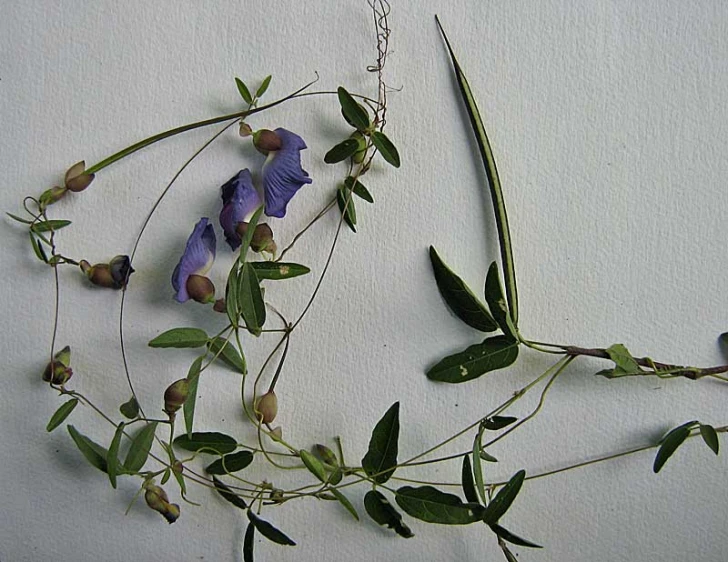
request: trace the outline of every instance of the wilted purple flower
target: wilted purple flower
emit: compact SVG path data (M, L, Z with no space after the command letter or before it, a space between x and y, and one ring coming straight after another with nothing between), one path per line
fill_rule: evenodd
M120 290L127 285L129 277L134 271L131 265L129 256L123 255L116 255L108 264L100 264L90 265L88 261L82 260L78 263L81 269L92 283L98 286Z
M249 170L245 169L240 171L232 178L222 186L222 192L223 208L220 214L220 223L224 231L225 239L233 251L241 245L241 237L238 231L238 224L248 222L256 209L262 205L261 198L252 183L252 178Z
M296 192L304 185L312 182L307 172L302 169L300 158L300 151L307 148L306 144L301 137L283 128L279 128L274 131L281 141L281 149L269 151L267 160L264 164L262 173L265 201L265 215L280 218L285 216L287 204Z
M172 275L172 285L176 292L175 299L179 302L185 302L191 298L199 300L198 296L189 294L188 289L188 282L192 275L196 279L205 275L211 267L215 257L216 249L216 239L213 227L208 218L202 218L195 226L193 231L187 241L185 250Z

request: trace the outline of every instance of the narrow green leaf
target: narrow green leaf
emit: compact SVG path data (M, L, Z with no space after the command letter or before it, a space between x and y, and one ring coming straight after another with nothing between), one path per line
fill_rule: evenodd
M120 413L125 417L129 419L134 419L138 416L139 412L139 406L134 395L129 400L121 405L119 409Z
M226 310L230 323L234 326L238 326L239 310L238 298L237 296L239 280L239 262L236 260L233 264L230 270L227 281L226 286L225 300Z
M366 131L370 125L369 117L366 111L342 86L337 89L338 98L341 106L342 112L347 122L361 132Z
M48 263L48 259L44 249L42 247L38 242L36 238L32 232L29 232L30 239L32 247L35 253L39 260L43 261L44 263Z
M502 331L509 339L518 340L518 334L509 313L505 297L504 297L499 275L497 263L493 261L489 268L486 279L484 294L487 303L492 316Z
M606 351L610 358L615 364L615 368L612 372L612 376L618 376L622 374L630 374L640 372L641 368L634 358L623 344L615 344L606 349Z
M161 484L162 486L166 484L169 480L172 472L170 468L166 468L164 472L161 480Z
M336 195L338 207L343 216L345 222L353 232L356 232L356 214L354 202L344 186L338 186ZM346 203L348 198L348 204Z
M483 521L489 525L496 524L500 518L504 515L511 506L521 489L526 474L524 470L520 470L510 479L508 483L501 488L493 499L487 506L482 516Z
M478 504L465 504L458 496L442 492L431 486L412 487L406 486L397 490L395 498L398 505L409 515L426 522L451 525L460 525L469 524L480 520L483 514L483 507Z
M706 424L700 424L700 432L701 436L708 447L717 455L719 454L719 442L718 435L714 427L710 425Z
M256 92L256 97L259 98L263 96L267 90L271 81L272 77L273 76L269 75L264 78L264 79L259 87Z
M454 68L458 85L469 116L471 126L475 134L480 154L488 180L491 197L495 214L495 219L498 232L502 266L504 270L505 284L508 306L514 326L518 325L518 302L513 255L505 203L494 157L478 108L467 80L455 56L454 52L438 18L435 19L444 39Z
M344 179L344 185L356 195L362 199L370 203L374 203L373 197L366 187L359 181L354 179L351 175Z
M289 545L293 546L297 544L292 540L290 538L267 521L259 517L250 510L248 510L247 514L250 521L255 527L258 532L271 541L281 545Z
M216 453L220 455L224 455L233 452L237 447L237 441L233 438L227 435L216 432L194 432L189 435L181 435L174 439L174 445L188 451Z
M29 225L33 224L33 221L25 219L22 218L18 216L8 212L6 212L6 215L18 222Z
M215 476L213 476L213 482L216 489L221 496L228 502L241 509L247 510L248 508L247 504L244 499L237 494L230 488L223 483Z
M59 426L71 413L75 408L79 401L74 398L61 405L54 413L50 419L46 427L47 432L51 432Z
M308 274L311 270L307 267L299 264L287 262L273 262L265 261L263 262L249 262L251 266L255 271L259 281L264 280L280 280L289 279L303 275Z
M240 79L236 77L235 81L239 92L244 101L249 104L252 104L253 99L248 88L244 82Z
M208 343L208 351L214 356L221 360L238 373L243 374L247 373L246 363L244 357L237 351L232 342L228 341L225 338L219 337L212 340Z
M487 462L498 462L497 458L489 454L483 450L481 450L479 454L479 458Z
M687 438L690 434L691 429L699 422L691 421L673 429L663 438L662 443L657 453L653 466L654 473L658 473L667 461L677 449Z
M254 458L254 454L246 450L226 455L210 464L205 469L208 474L215 475L224 475L242 470L251 464Z
M396 148L394 145L386 135L380 131L375 131L371 134L370 138L373 144L385 160L391 165L396 168L400 168L400 157Z
M248 222L248 227L241 241L241 245L239 249L239 255L238 262L243 263L244 262L257 225L261 215L262 215L264 208L262 204L253 214Z
M498 329L498 325L486 308L478 299L460 277L456 274L442 261L434 247L430 246L429 254L439 292L452 312L466 324L482 332L491 332Z
M187 377L188 385L188 394L183 406L183 411L186 431L188 436L190 436L193 428L199 378L202 362L205 356L201 355L191 365L188 371Z
M499 430L513 423L518 420L518 418L509 416L494 416L483 421L484 428L488 430L495 431Z
M48 220L34 223L33 224L30 229L35 233L39 233L59 230L71 224L71 221L67 220Z
M154 348L192 348L204 346L207 342L209 338L205 331L197 328L189 328L176 328L166 331L150 341L148 345Z
M405 538L412 538L414 535L410 529L402 520L402 516L386 498L383 494L375 490L369 490L365 496L364 501L365 509L370 518L380 525L393 529L397 534Z
M355 520L359 521L359 516L356 510L353 505L347 497L341 492L335 488L330 488L329 490L344 507L353 516Z
M324 162L330 164L341 162L354 155L359 150L359 143L357 139L347 138L347 139L336 145L327 152L324 157Z
M509 550L505 544L506 543L500 543L499 547L500 546L505 556L507 562L519 562L519 561L515 555Z
M542 548L542 546L522 538L502 527L496 524L491 524L490 527L496 535L505 541L520 546L534 548Z
M243 552L243 562L254 562L254 545L255 527L251 521L247 526L244 539Z
M238 298L241 314L248 330L252 334L256 336L260 335L262 326L264 325L266 317L266 309L256 272L247 261L241 268L238 290Z
M133 439L130 448L127 453L124 463L124 469L132 473L137 473L142 469L147 460L154 438L157 426L157 422L152 422L145 425L136 435Z
M125 422L121 422L117 427L114 436L110 445L106 459L107 463L107 472L112 488L116 489L117 485L117 477L119 473L119 465L118 456L121 440L124 433Z
M488 500L488 496L486 493L484 482L482 466L482 459L480 455L482 451L482 438L485 428L481 422L473 442L472 460L474 477L477 492L480 498L480 500L484 505Z
M328 479L326 471L322 462L311 453L303 449L299 450L299 455L304 465L316 478L325 483Z
M461 474L461 478L462 486L466 500L471 503L481 503L475 487L475 483L473 479L473 474L470 459L468 455L464 455L463 460Z
M378 484L382 484L388 480L395 471L397 463L399 428L399 402L395 402L388 410L376 425L372 433L367 452L362 460L362 466L367 474Z
M87 437L77 431L74 426L68 425L67 427L70 435L79 449L90 464L103 472L107 473L107 464L106 459L108 455L108 451L103 447L99 445Z
M441 360L426 373L429 379L442 382L459 383L475 379L491 371L504 368L514 363L518 355L519 347L518 343L505 336L496 336L485 340L481 343L469 347L463 351L447 357Z

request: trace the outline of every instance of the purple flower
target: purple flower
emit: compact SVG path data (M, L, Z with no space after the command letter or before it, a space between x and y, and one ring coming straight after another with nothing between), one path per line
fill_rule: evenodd
M265 200L265 215L280 218L285 216L287 204L296 192L304 185L312 182L307 172L302 169L300 159L300 151L307 148L303 139L294 133L279 127L275 132L280 139L281 145L280 150L270 151L262 172Z
M188 292L188 281L191 276L203 276L211 267L215 257L216 249L216 239L213 227L208 218L202 218L195 226L193 231L187 241L185 250L172 275L172 284L175 291L175 299L179 302L185 302L192 297Z
M220 223L224 231L225 239L233 251L241 245L241 237L238 231L238 223L247 223L254 212L262 203L261 198L252 183L252 178L249 170L245 169L240 171L232 178L222 186L222 192L223 208L220 214Z

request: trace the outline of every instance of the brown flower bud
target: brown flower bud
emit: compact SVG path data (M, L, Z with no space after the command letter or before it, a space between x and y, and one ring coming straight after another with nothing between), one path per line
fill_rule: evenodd
M128 256L118 255L113 258L108 264L96 264L91 266L87 260L82 260L78 263L81 269L92 283L98 286L115 289L121 289L127 285L129 276L134 272Z
M56 385L63 385L72 377L73 373L70 367L70 347L66 346L55 354L52 361L48 363L42 376L43 381Z
M44 209L49 206L63 198L66 194L68 190L64 187L55 186L43 192L39 198L39 202L40 206Z
M180 507L176 504L171 504L165 491L160 487L153 484L145 484L145 500L148 506L162 515L170 524L175 522L180 515Z
M271 151L276 151L280 149L282 145L280 137L273 131L266 129L257 130L253 135L253 139L254 145L258 151L266 155Z
M171 416L183 406L188 396L189 387L189 383L187 379L181 379L171 384L165 391L164 396L164 412Z
M227 311L225 298L221 298L216 300L213 306L213 310L220 313L226 313Z
M209 278L200 275L192 274L187 278L186 289L191 299L204 304L214 302L215 298L215 289L214 285Z
M83 161L78 162L73 165L67 170L65 174L64 181L66 183L70 180L84 173L85 169L85 161L81 160Z
M249 124L246 123L241 121L239 128L239 135L242 137L246 137L250 136L254 133L253 132Z
M257 224L252 237L250 247L254 252L267 252L274 255L277 251L277 246L273 238L273 234L270 226L266 223ZM248 230L249 224L245 222L242 222L237 224L236 232L242 239Z
M277 397L273 391L270 391L259 398L255 406L255 411L258 418L263 424L269 424L276 418L278 407Z
M76 192L80 192L84 190L91 184L95 177L95 174L88 174L84 173L71 179L66 182L65 186L69 191Z

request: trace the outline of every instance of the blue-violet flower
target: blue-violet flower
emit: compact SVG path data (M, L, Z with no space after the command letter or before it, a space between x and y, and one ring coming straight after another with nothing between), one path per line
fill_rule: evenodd
M300 158L300 151L307 148L306 144L301 137L283 128L278 128L274 131L280 139L280 150L270 150L262 171L265 201L265 214L272 217L281 218L285 216L287 204L296 192L304 185L313 182L306 171L302 169Z
M175 299L179 302L185 302L191 298L200 302L209 302L214 299L214 285L204 276L210 269L214 260L216 252L216 238L213 227L208 218L202 218L195 226L193 231L187 241L185 250L172 275L172 284L175 291Z
M233 251L241 245L241 237L238 231L238 225L249 221L256 209L262 205L262 201L252 182L252 177L248 168L240 171L221 187L222 192L223 208L220 214L220 223L224 231L225 239Z

